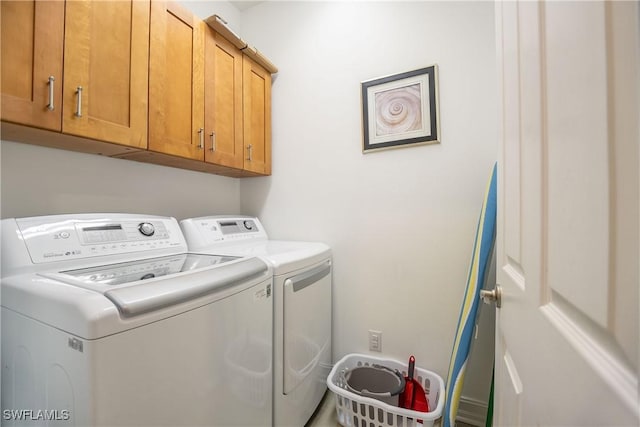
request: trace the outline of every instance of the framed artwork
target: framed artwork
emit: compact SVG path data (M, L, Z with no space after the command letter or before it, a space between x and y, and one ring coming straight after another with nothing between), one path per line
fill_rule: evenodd
M438 81L437 65L412 71L361 82L363 122L363 152L421 144L438 143L440 134L438 104Z

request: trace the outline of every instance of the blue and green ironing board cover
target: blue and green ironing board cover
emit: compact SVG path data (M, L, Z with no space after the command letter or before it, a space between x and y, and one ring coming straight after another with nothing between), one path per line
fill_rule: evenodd
M443 416L443 427L453 427L458 409L471 344L480 300L480 291L484 288L486 274L491 262L491 257L495 241L496 229L496 167L495 164L486 189L485 198L480 215L464 299L459 318L456 335L452 352L445 391L446 396Z

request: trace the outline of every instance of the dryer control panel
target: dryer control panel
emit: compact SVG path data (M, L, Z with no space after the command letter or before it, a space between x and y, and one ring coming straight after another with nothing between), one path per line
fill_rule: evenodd
M16 219L17 226L33 263L40 263L82 258L140 252L173 248L178 252L186 252L186 244L175 218L152 216L138 216L126 214L83 214L71 216L62 215Z
M189 245L190 250L195 251L207 248L214 244L218 245L226 243L232 244L249 241L258 241L262 240L266 241L268 237L262 225L256 217L231 216L211 216L184 220L180 222L185 238Z

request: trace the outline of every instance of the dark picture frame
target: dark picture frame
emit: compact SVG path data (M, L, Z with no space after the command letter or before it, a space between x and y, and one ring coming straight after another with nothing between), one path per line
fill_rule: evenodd
M438 101L438 71L437 64L424 68L361 82L363 137L363 153L384 149L403 147L419 144L440 143L440 135Z

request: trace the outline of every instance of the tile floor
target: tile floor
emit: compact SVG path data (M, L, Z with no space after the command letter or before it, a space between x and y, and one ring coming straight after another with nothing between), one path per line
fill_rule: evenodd
M337 420L337 416L335 408L334 397L333 392L327 391L318 409L306 425L306 427L339 427L340 425Z

